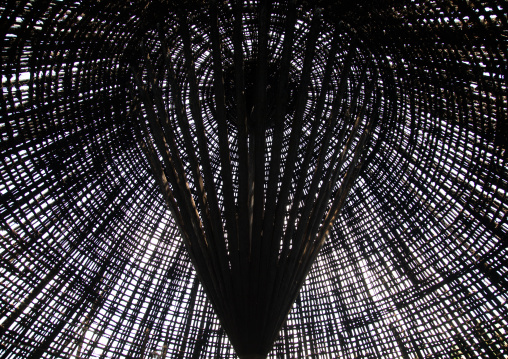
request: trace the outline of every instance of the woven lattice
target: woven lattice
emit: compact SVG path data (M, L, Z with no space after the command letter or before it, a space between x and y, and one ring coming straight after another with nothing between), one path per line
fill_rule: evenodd
M0 6L2 40L0 248L0 358L230 358L254 354L272 357L353 358L500 358L508 356L508 199L508 170L507 5L488 1L249 2L122 2L12 1Z

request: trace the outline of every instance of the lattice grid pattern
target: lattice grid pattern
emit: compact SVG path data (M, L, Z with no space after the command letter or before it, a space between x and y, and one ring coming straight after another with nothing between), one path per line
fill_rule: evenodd
M313 119L335 32L338 40L330 94L326 96L325 114L330 115L349 53L352 57L343 113L355 99L354 90L366 68L367 80L359 87L358 102L367 104L367 122L379 107L378 116L364 151L364 164L268 356L272 358L508 358L508 167L507 4L499 1L371 1L363 2L276 2L270 5L267 84L278 86L278 61L283 58L284 29L293 8L296 16L293 62L289 77L288 133L294 113L312 18L320 15L320 27L304 115ZM148 66L156 71L168 113L176 118L175 97L179 92L194 129L188 73L180 29L182 16L187 19L199 85L199 94L212 156L210 163L218 189L222 186L219 132L216 122L213 60L209 20L217 4L162 1L99 2L15 0L0 5L1 58L0 139L0 358L237 358L234 350L194 270L176 222L164 200L143 147L142 123L150 127L140 88L150 83ZM246 79L255 78L259 31L259 1L226 2L218 7L229 144L238 149L235 90L234 21L235 6L241 7ZM175 93L163 72L167 70L161 33L172 54L171 61L180 90ZM309 142L312 121L303 121L300 157ZM273 146L273 123L267 123L267 153ZM192 189L196 186L189 163L184 170ZM375 83L370 100L367 94L370 82ZM178 147L185 148L183 137L178 135ZM322 130L313 141L323 143ZM267 89L269 103L275 95ZM184 163L190 155L182 150ZM134 81L137 68L141 81Z

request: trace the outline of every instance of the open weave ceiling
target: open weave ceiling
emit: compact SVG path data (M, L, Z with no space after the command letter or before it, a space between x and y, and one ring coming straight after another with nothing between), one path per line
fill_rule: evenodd
M0 358L237 358L442 358L508 358L508 89L508 8L504 2L488 1L193 1L39 1L8 1L0 7L2 93L0 100Z

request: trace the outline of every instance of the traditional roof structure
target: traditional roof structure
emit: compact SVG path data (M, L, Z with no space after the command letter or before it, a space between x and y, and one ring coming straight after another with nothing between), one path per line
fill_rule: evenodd
M0 6L1 55L0 142L0 358L409 358L508 358L508 90L508 5L494 1L213 1L32 1L12 1Z

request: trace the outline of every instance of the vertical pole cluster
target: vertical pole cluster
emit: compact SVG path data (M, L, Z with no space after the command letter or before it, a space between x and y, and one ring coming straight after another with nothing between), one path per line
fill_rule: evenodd
M134 99L143 105L139 120L143 147L165 201L174 215L199 278L237 353L242 357L267 355L361 168L372 127L377 122L380 99L376 94L376 74L367 63L353 70L357 50L352 44L343 59L337 58L341 33L338 29L331 34L322 34L322 10L316 7L307 14L310 20L297 23L295 3L288 4L279 59L270 58L272 31L271 3L261 0L253 13L256 45L246 49L244 41L247 36L241 26L245 10L240 2L233 5L231 24L220 18L226 10L214 3L207 9L208 22L199 44L206 52L206 60L198 58L190 15L184 12L178 13L177 24L182 46L183 65L175 75L175 64L179 58L169 47L163 31L165 24L158 24L161 52L159 61L164 67L157 79L152 58L142 47L143 66L131 65L137 92ZM226 92L236 94L234 106L227 106ZM225 72L234 73L234 81L224 82ZM224 42L232 45L233 56L224 50ZM169 83L167 96L161 89L162 83ZM276 93L276 98L269 98L272 85ZM205 104L212 109L211 115L204 110ZM246 69L246 56L252 68ZM190 181L197 185L191 192Z

